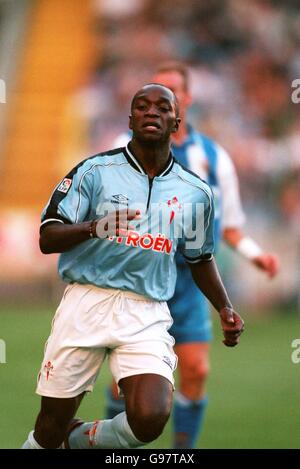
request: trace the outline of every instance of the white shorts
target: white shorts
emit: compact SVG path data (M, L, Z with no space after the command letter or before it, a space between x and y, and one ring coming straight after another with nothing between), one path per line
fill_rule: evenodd
M53 320L51 333L46 343L44 358L38 378L37 393L43 396L62 398L75 397L83 392L92 390L103 361L107 355L112 375L117 383L123 378L134 375L149 373L157 374L165 377L174 385L173 372L176 368L177 358L173 350L174 340L168 331L172 324L172 319L166 302L153 301L137 294L125 291L99 288L91 285L72 284L67 287Z

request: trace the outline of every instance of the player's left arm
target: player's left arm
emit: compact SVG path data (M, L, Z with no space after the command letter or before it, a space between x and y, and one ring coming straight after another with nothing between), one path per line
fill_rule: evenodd
M208 186L204 186L200 198L201 202L204 206L204 211L197 214L197 203L194 207L194 224L197 228L196 233L190 240L186 233L182 253L190 268L195 283L219 313L220 317L221 326L223 330L224 338L223 343L227 346L234 346L238 344L240 336L244 328L244 323L241 317L234 310L222 281L213 257L214 249L214 203L211 190ZM203 235L198 238L199 233Z
M272 278L278 273L279 267L279 259L277 255L273 253L266 252L250 237L244 234L241 228L244 222L245 218L242 208L237 174L235 168L229 155L220 145L217 146L218 154L217 171L222 201L222 221L223 231L222 233L223 239L229 246L251 262L253 265L262 270Z
M234 311L233 307L222 281L216 264L213 258L211 260L194 263L189 264L193 278L196 284L211 303L219 313L224 337L223 343L227 346L233 347L239 343L240 336L244 329L244 322L238 313Z

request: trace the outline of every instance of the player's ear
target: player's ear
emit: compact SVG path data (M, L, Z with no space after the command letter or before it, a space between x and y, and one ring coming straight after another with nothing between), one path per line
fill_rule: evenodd
M129 129L132 129L132 115L129 115Z
M175 122L174 126L172 130L172 133L176 133L178 130L181 120L181 118L177 117L175 120Z

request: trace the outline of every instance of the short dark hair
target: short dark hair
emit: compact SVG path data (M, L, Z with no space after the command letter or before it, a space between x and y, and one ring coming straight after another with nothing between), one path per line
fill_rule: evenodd
M172 72L176 72L182 76L183 80L184 91L188 91L189 89L190 82L189 71L188 66L181 62L173 61L169 61L167 62L161 63L157 68L155 72L156 73Z

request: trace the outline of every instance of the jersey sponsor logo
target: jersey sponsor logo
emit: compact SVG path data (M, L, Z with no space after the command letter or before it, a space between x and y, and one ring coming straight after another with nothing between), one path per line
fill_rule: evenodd
M111 236L107 239L110 241L116 240L116 244L124 244L127 246L135 247L139 247L145 250L152 250L156 252L161 252L170 255L173 245L172 241L165 236L160 234L157 236L153 236L150 232L142 235L139 232L131 230L126 237L113 237Z
M72 179L66 178L64 178L57 189L59 191L63 193L67 193L70 188L72 183Z
M115 194L117 195L112 195L112 197L111 202L115 204L123 204L127 205L129 200L129 198L122 194Z
M46 373L46 379L48 382L49 377L53 375L53 370L54 368L52 363L50 362L52 361L48 361L44 366L44 369Z

